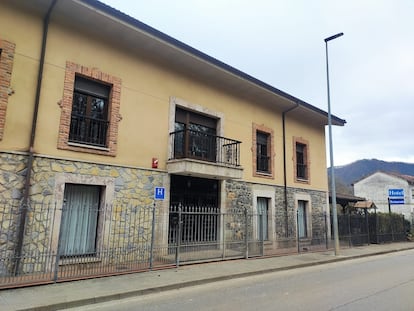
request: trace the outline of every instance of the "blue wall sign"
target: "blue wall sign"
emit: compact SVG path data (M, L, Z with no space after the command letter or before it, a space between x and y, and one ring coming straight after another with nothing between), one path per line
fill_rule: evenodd
M404 189L389 189L388 192L389 193L389 197L404 197Z
M405 204L404 199L404 198L399 199L393 198L389 198L390 205L391 204L395 204L393 205L398 204Z
M164 200L165 198L165 188L163 187L155 187L154 192L154 199L157 200Z
M388 190L389 198L389 203L392 204L405 204L404 197L404 189L390 189Z

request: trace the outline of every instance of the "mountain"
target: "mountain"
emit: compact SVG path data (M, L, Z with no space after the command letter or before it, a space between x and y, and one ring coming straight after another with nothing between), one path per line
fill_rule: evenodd
M391 172L414 176L414 163L394 162L388 162L380 160L374 159L364 159L342 166L335 166L335 178L338 183L343 185L349 188L355 182L377 171ZM328 168L328 175L330 172L330 168Z

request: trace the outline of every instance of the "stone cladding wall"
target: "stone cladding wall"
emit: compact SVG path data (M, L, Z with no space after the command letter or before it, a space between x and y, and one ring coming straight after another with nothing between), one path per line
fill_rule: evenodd
M327 205L326 198L326 192L313 190L307 190L300 188L287 187L287 212L286 214L284 187L278 186L274 186L275 199L274 214L274 219L276 231L276 240L281 240L286 239L295 241L296 237L296 222L295 199L295 194L299 193L301 194L305 193L309 195L312 203L312 234L320 234L319 230L324 224L324 219L323 214ZM235 211L241 214L246 210L248 214L253 213L253 184L241 181L226 181L226 209L233 212ZM245 232L239 233L241 225L230 224L226 223L227 229L226 236L233 235L244 236ZM241 216L237 223L245 223ZM233 233L228 231L233 229ZM233 220L236 224L237 221Z
M53 269L53 264L57 255L59 232L62 211L61 204L57 204L59 195L63 197L63 188L58 186L59 179L66 178L69 183L75 180L79 183L93 184L95 180L101 185L103 180L108 182L108 187L113 191L105 197L111 200L101 207L100 213L105 215L98 225L98 232L101 236L98 242L101 251L109 253L115 246L120 254L112 258L112 264L115 260L120 263L126 260L144 260L145 255L138 251L140 247L146 249L151 240L152 215L151 210L153 205L154 187L163 186L166 173L142 169L56 159L44 157L35 157L33 164L30 193L23 246L23 258L19 269L21 273L31 273ZM22 155L1 153L0 159L0 258L12 258L15 250L20 221L19 204L22 198L26 171L27 156ZM0 269L0 273L12 269L13 259L9 259ZM130 254L137 254L136 258Z

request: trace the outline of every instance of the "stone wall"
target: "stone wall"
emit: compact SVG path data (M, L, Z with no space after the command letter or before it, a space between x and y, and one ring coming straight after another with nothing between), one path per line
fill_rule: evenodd
M148 262L149 250L151 245L152 211L154 188L168 184L168 174L159 171L41 157L37 156L34 160L30 194L30 202L26 220L25 235L23 243L23 257L20 263L19 272L25 274L55 271L58 263L60 271L67 268L68 264L58 258L59 233L65 184L70 183L101 185L104 193L102 197L106 204L101 204L97 246L99 253L96 263L88 263L89 268L94 265L118 267L125 267L132 263ZM15 250L20 219L18 207L22 197L26 168L27 157L23 155L2 153L0 157L0 203L0 256L3 260L0 269L0 276L12 273L15 266L13 258ZM305 195L312 202L312 235L322 235L323 219L320 215L325 211L327 197L325 192L295 188L287 188L287 214L284 202L284 187L266 185L267 193L274 194L272 220L275 230L270 237L278 247L289 247L296 242L296 216L295 201L298 195ZM225 206L224 229L226 241L235 241L235 247L243 246L246 239L253 238L254 225L257 220L253 210L254 191L264 185L230 180L225 182L224 197ZM156 208L156 237L162 237L154 242L158 245L167 246L168 222L168 207Z
M117 256L112 256L112 263L128 260L132 261L143 260L143 256L139 249L148 249L148 245L151 241L152 214L150 211L154 202L153 197L155 187L163 186L166 174L152 170L148 170L65 160L52 159L44 157L34 157L29 203L29 208L27 214L23 247L24 258L20 264L20 273L33 273L52 269L56 260L63 200L64 182L74 183L98 184L105 188L105 204L101 204L100 211L101 218L98 228L98 241L99 251L108 256L116 247L118 252ZM22 197L27 157L13 154L1 154L0 173L1 184L0 201L0 221L1 228L0 241L0 256L9 258L13 256L17 235L19 220L14 221L18 217L17 206ZM18 204L8 204L14 200ZM15 211L10 210L14 205ZM9 263L8 270L12 269Z
M275 240L292 240L295 244L296 240L296 220L295 195L305 193L309 196L312 203L312 235L321 235L320 229L325 227L323 214L327 205L326 198L326 192L319 191L287 187L287 211L285 204L285 198L284 187L278 186L273 186L275 194L274 219L276 235ZM226 181L226 210L236 211L241 213L246 209L250 215L253 211L253 201L252 190L253 184L241 181ZM238 228L240 226L230 226L228 223L227 226ZM244 223L240 219L238 223ZM243 233L237 235L245 235L244 231Z
M18 232L18 226L20 222L19 205L21 199L25 181L27 156L22 155L0 153L0 257L4 258L0 263L0 275L3 275L10 270L13 264L13 258L16 247L17 236Z

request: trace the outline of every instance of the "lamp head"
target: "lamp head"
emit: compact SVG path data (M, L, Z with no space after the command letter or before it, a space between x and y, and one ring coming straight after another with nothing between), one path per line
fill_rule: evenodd
M327 42L335 39L344 35L344 33L342 32L340 33L339 33L324 39L325 42L327 43Z

